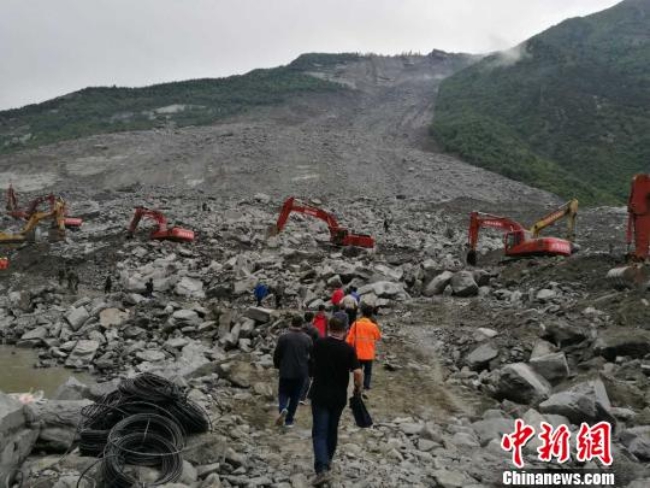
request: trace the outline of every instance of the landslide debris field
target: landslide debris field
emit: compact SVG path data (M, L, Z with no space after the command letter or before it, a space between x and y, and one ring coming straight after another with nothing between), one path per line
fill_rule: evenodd
M198 190L134 189L70 194L71 214L85 219L81 232L68 232L66 243L35 243L10 251L12 273L1 281L0 334L5 342L39 350L39 367L61 365L92 372L98 384L85 386L71 380L19 423L3 424L2 447L21 438L25 449L16 451L11 463L20 465L29 486L74 486L80 474L97 459L74 452L61 460L61 454L73 446L80 408L117 386L118 379L150 370L189 388L189 397L208 411L215 430L190 437L180 487L234 486L307 487L312 464L309 407L300 406L296 429L285 431L274 426L276 377L271 360L274 343L291 315L327 301L334 284L358 285L364 301L379 306L378 320L385 335L367 403L377 425L371 430L355 429L349 411L344 414L334 486L493 486L511 459L499 447L501 434L512 431L515 416L537 424L544 418L555 425L608 420L616 423L613 469L622 485L647 478L649 405L648 384L650 337L646 292L614 290L605 280L606 271L622 261L625 214L614 208L586 210L579 217L581 252L569 258L539 258L505 262L498 258L501 236L489 232L481 237L479 267L469 268L463 262L468 210L478 208L507 214L529 224L550 209L545 207L458 200L442 203L420 199L335 199L319 202L335 211L344 226L376 235L376 251L331 248L323 222L294 215L281 235L267 239L266 230L275 220L281 201L260 193L244 199L210 197ZM197 231L197 241L191 244L149 241L146 222L134 240L126 240L124 231L135 204L163 209L172 224ZM258 280L286 285L285 306L281 309L252 307L252 288ZM76 271L82 281L76 294L57 284L58 269L63 266ZM155 281L155 297L149 301L140 295L149 276ZM525 450L528 466L542 466L530 446ZM114 292L103 295L104 278L114 275ZM388 235L381 228L386 214L393 221ZM20 407L0 394L9 411Z
M478 267L463 264L469 211L480 210L510 217L528 225L561 203L556 197L438 154L427 136L438 82L466 61L438 51L428 56L370 57L333 65L312 66L306 71L348 87L332 93L303 94L282 105L257 108L210 126L101 135L0 156L0 187L12 181L22 203L50 189L66 197L71 215L84 218L83 228L60 243L37 242L7 250L12 269L0 278L0 339L16 346L37 348L39 367L63 366L90 372L98 383L85 385L71 380L34 409L0 393L0 482L23 479L22 486L75 487L82 471L97 477L96 458L81 456L74 446L81 408L116 388L119 379L149 370L188 388L188 397L208 410L214 431L189 437L181 477L173 487L308 487L312 469L309 407L300 407L295 430L274 427L276 382L271 356L277 339L291 315L327 302L333 285L358 285L363 301L379 307L377 319L384 334L367 403L377 425L368 431L355 428L349 411L344 413L332 487L491 487L499 482L501 470L511 467L510 455L499 448L501 435L513 431L515 417L537 426L543 419L556 426L606 420L615 424L613 469L619 486L640 487L649 485L650 436L650 320L646 291L613 289L604 278L609 269L622 263L626 218L623 208L583 209L578 218L579 253L569 258L537 258L503 263L501 235L486 231L480 238ZM294 216L279 237L266 238L284 197L291 195L309 198L336 214L342 226L376 236L375 251L330 248L326 226L317 220ZM164 211L171 224L196 231L196 242L189 244L149 241L146 220L134 240L125 239L125 229L137 204ZM285 283L285 305L277 311L270 296L262 309L253 307L252 290L257 281ZM75 293L58 284L58 270L64 267L80 275L79 289ZM547 467L536 459L537 440L524 449L527 467ZM142 297L147 279L154 279L154 298ZM102 293L107 274L114 276L112 294ZM21 224L3 216L2 229L17 229ZM387 216L391 222L389 234L382 230ZM549 232L562 236L560 224ZM584 467L599 468L597 459Z
M551 196L436 152L427 133L433 116L433 108L438 83L468 61L465 56L435 51L428 56L366 57L343 63L305 66L306 73L339 83L344 89L329 93L297 94L281 105L255 108L211 126L176 129L170 128L95 136L0 156L0 189L11 181L24 191L52 187L58 191L82 187L117 188L139 182L148 185L167 185L203 188L215 194L245 197L260 189L271 195L282 196L295 193L313 196L339 195L392 196L397 194L420 195L433 199L443 200L467 196L488 201L523 199L536 203L545 203Z

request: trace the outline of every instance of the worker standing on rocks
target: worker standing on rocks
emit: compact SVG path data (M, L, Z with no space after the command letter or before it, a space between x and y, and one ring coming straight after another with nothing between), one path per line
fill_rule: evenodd
M370 390L371 384L372 367L376 352L376 342L381 339L381 334L378 326L373 320L373 307L367 304L362 304L362 318L353 323L347 336L347 343L353 347L364 371L364 390Z
M66 277L66 273L64 268L59 268L58 273L58 280L59 286L63 286Z
M329 323L329 337L318 341L314 346L313 355L313 365L314 378L311 394L313 424L312 429L312 438L314 454L314 465L316 476L312 484L316 486L321 486L331 481L331 464L335 454L337 446L339 421L346 404L350 372L353 373L355 395L360 392L362 384L362 373L360 365L353 348L345 342L345 330L343 322L334 316Z
M278 281L274 289L275 303L276 309L280 309L282 305L284 297L285 290L284 285L282 281Z
M106 278L105 282L104 291L105 294L110 294L112 291L112 279L110 275L109 274Z
M279 370L279 383L278 387L279 401L279 415L276 421L276 425L292 428L294 424L295 414L298 407L303 387L309 376L309 366L313 345L312 340L302 330L303 320L301 316L297 315L292 318L288 331L279 337L274 353L273 359L275 368Z
M153 295L154 287L152 278L148 278L150 279L145 283L145 292L144 296L150 299Z
M79 279L78 275L73 271L69 271L67 274L68 289L72 292L76 292L78 291Z
M254 296L256 300L257 304L258 307L262 307L262 303L263 299L267 296L268 292L268 287L264 284L262 282L258 282L254 289Z

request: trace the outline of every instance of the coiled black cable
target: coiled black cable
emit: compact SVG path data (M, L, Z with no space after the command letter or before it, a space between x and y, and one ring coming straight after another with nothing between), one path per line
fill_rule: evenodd
M156 433L146 431L142 432L134 432L113 438L109 442L104 453L104 460L101 472L104 486L114 488L130 488L136 486L158 486L178 480L182 476L183 464L181 452L171 441ZM126 469L127 465L155 467L161 473L155 481L144 485L130 473Z

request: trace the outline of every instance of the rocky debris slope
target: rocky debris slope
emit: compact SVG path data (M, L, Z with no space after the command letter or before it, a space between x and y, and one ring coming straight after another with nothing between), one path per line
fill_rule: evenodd
M347 228L372 232L380 243L375 251L331 248L322 222L293 215L283 234L268 239L265 232L281 202L261 193L244 200L212 200L197 192L194 199L182 199L171 190L157 189L155 199L106 192L76 204L88 209L83 231L69 234L67 243L30 245L10 253L14 273L0 284L0 337L11 344L38 349L40 367L59 365L95 372L97 386L70 382L45 403L34 406L2 432L22 449L11 450L11 466L19 465L29 451L49 453L44 457L30 457L22 468L27 478L49 486L72 486L90 463L76 452L59 459L74 441L79 409L115 388L117 379L151 371L189 388L189 397L210 411L215 431L193 438L186 454L183 477L177 487L262 486L307 487L311 471L309 410L300 409L296 430L279 432L273 425L276 374L272 366L273 347L292 312L327 305L333 286L357 285L364 301L376 307L385 338L368 404L377 424L372 430L355 429L347 412L343 420L336 474L343 486L493 486L502 470L511 467L510 454L500 449L501 436L512 431L516 417L532 423L569 424L574 435L582 422L610 421L614 426L614 470L622 486L647 479L650 341L644 292L611 290L602 280L616 258L594 251L567 259L540 259L503 263L489 259L498 249L501 237L487 233L481 240L481 268L468 268L463 261L467 203L438 204L413 198L386 200L361 198L319 203L334 210ZM197 243L179 244L147 241L145 230L129 242L122 235L133 206L144 201L167 212L173 224L197 230ZM285 285L284 307L275 311L271 295L260 308L252 305L252 288L259 282ZM78 294L56 283L58 268L65 265L82 277ZM526 465L540 468L534 441L525 450ZM102 294L106 275L114 276L114 292ZM154 281L154 297L143 297L145 281ZM599 229L603 222L587 220L584 229ZM387 215L391 221L388 232L378 231ZM632 303L639 311L623 314ZM101 200L102 213L91 210ZM599 246L596 241L587 241L587 248ZM205 202L213 210L199 211Z

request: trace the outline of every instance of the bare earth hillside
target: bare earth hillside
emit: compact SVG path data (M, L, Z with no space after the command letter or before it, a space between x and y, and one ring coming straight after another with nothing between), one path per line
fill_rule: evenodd
M278 196L294 193L316 196L390 196L398 194L421 196L440 201L464 196L487 201L525 200L531 203L549 203L555 199L550 195L466 164L427 146L426 135L438 84L459 66L459 56L435 52L427 56L372 57L315 70L311 75L342 83L350 89L335 93L303 95L282 106L258 109L207 127L172 128L94 136L0 157L0 188L11 182L26 191L50 187L65 189L81 186L117 188L137 182L147 185L186 185L229 195L245 195L261 191Z

